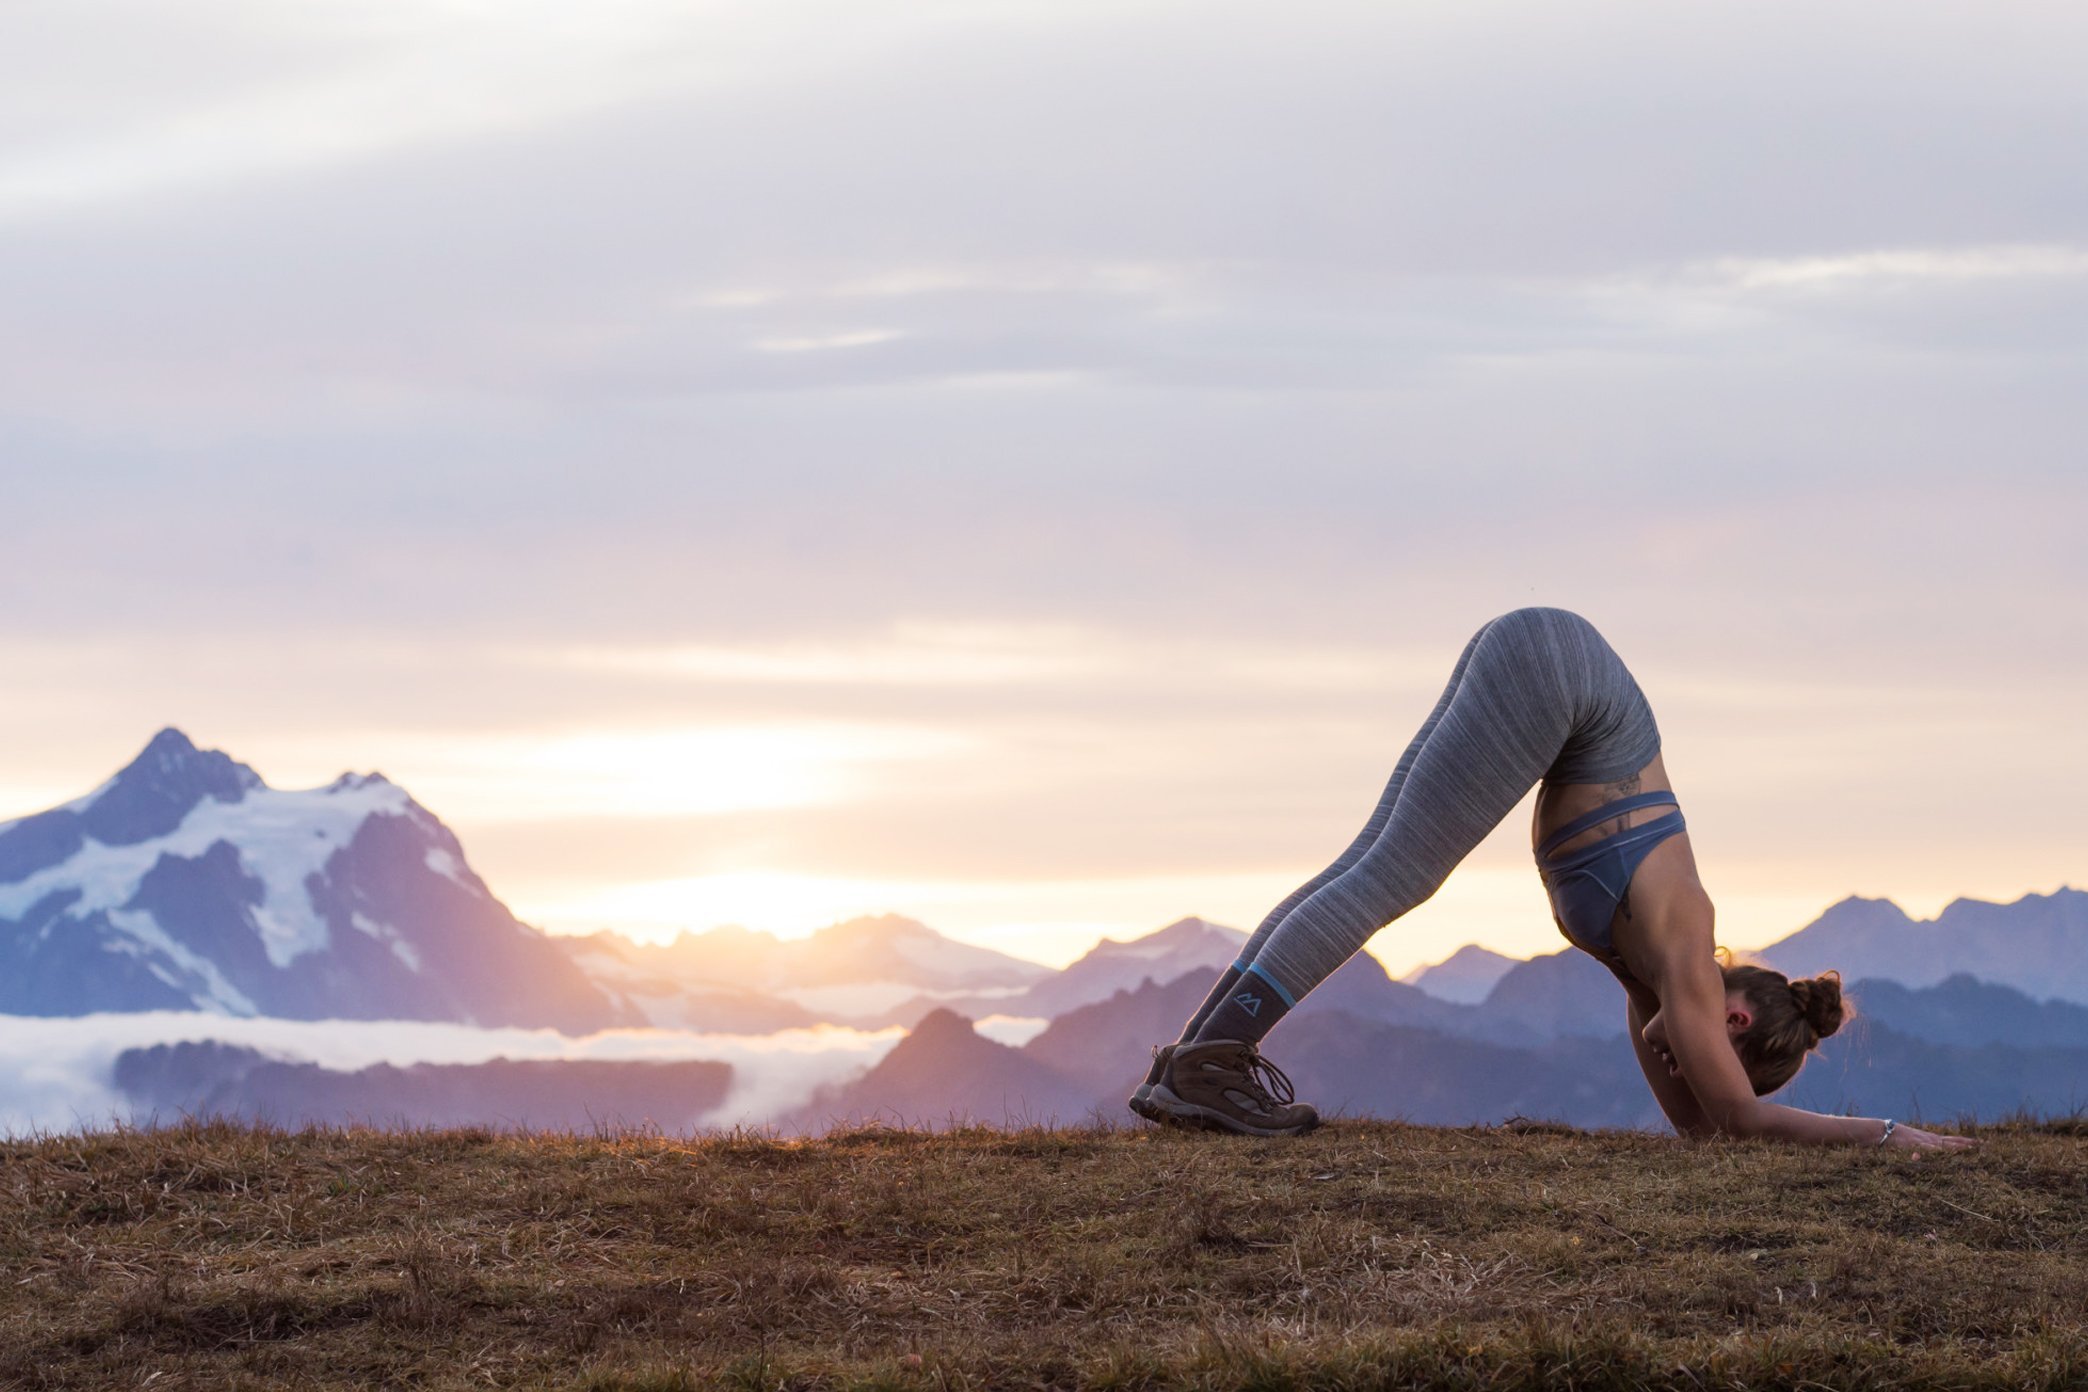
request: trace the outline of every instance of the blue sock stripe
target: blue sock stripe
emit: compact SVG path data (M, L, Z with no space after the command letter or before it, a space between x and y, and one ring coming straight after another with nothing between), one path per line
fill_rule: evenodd
M1230 970L1238 971L1243 973L1249 969L1249 965L1245 960L1236 959L1231 966Z
M1260 977L1274 990L1287 1009L1293 1008L1296 1003L1290 992L1268 972L1256 963L1251 963L1244 970Z

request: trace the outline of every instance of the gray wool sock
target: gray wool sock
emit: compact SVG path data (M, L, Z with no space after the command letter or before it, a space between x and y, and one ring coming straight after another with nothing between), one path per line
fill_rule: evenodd
M1234 986L1241 978L1246 963L1236 959L1220 976L1204 1000L1186 1023L1176 1042L1186 1044L1194 1039L1199 1028L1224 1001Z
M1233 984L1226 996L1199 1026L1192 1043L1204 1043L1222 1039L1256 1044L1295 1003L1292 995L1256 966L1250 965Z

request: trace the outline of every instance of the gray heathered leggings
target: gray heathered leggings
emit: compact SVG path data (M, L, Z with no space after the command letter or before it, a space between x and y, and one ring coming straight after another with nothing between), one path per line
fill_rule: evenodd
M1577 614L1554 608L1524 608L1489 621L1467 644L1438 703L1403 754L1366 826L1339 858L1283 901L1250 938L1238 959L1282 993L1286 1009L1330 975L1381 928L1431 897L1451 872L1537 782L1600 783L1622 781L1654 760L1661 742L1649 704L1621 660L1591 624Z

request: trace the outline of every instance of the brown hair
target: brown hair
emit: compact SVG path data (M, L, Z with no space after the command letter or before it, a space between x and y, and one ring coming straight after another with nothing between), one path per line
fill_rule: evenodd
M1841 1027L1846 1014L1838 971L1793 981L1780 972L1754 965L1728 965L1723 968L1726 990L1742 992L1752 1009L1753 1021L1733 1042L1758 1097L1784 1086L1799 1070L1808 1052Z

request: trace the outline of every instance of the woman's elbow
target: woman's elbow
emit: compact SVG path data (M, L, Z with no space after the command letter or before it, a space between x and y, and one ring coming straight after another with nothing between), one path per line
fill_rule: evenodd
M1736 1140L1758 1139L1773 1134L1774 1119L1767 1109L1755 1104L1729 1106L1707 1114L1706 1126L1708 1133Z
M1747 1102L1728 1102L1723 1106L1706 1106L1699 1104L1695 1114L1674 1126L1678 1134L1701 1139L1729 1139L1733 1142L1744 1142L1760 1135L1768 1135L1775 1122L1768 1109L1751 1097Z

